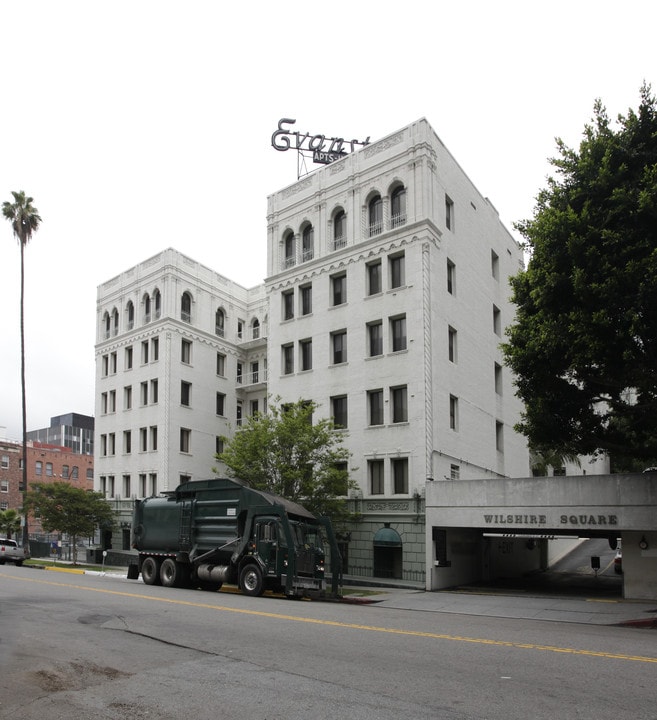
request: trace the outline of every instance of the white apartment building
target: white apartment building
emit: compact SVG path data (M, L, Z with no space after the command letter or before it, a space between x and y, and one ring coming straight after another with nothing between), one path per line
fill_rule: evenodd
M508 278L523 266L522 250L501 222L491 202L480 194L424 118L306 176L268 198L267 237L267 277L263 286L248 290L170 249L99 286L97 315L96 486L109 497L143 496L175 487L181 480L211 477L219 436L230 434L244 416L265 408L267 395L289 401L308 398L320 403L320 413L335 420L352 455L350 471L359 488L347 501L361 519L341 539L346 574L425 582L425 483L530 475L526 440L512 429L522 412L499 347L513 315Z
M305 177L269 198L268 213L269 389L287 401L303 398L319 401L323 413L345 429L345 441L352 453L352 474L359 486L351 508L363 516L344 545L349 573L424 581L424 483L530 475L526 440L513 430L522 410L500 350L505 327L513 318L508 279L522 268L522 250L502 224L491 202L480 194L424 118Z
M131 498L148 496L173 489L184 480L213 477L214 454L222 449L220 437L231 434L240 423L244 413L265 409L267 364L266 343L268 319L263 285L249 290L170 248L98 286L97 299L96 385L96 490L117 501L124 527L131 517Z

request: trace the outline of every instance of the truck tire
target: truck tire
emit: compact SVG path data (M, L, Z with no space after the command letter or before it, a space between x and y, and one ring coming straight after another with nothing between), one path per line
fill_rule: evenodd
M159 585L161 581L160 578L160 570L159 561L152 557L147 557L143 562L141 572L144 583L148 585Z
M162 563L160 569L160 580L162 585L166 587L180 587L182 576L180 565L173 558L166 558Z
M262 573L260 569L257 565L250 563L243 567L240 574L240 585L242 592L250 596L261 596L264 591L264 583Z

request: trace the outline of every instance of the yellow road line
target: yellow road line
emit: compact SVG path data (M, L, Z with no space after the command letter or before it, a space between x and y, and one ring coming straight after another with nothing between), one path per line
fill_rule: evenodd
M326 620L255 610L223 606L164 597L154 597L142 594L76 585L58 582L11 576L3 576L11 579L53 586L77 589L85 591L136 599L140 599L174 605L199 608L232 613L348 629L424 638L493 646L532 650L645 663L657 663L657 657L653 657L577 649L531 643L523 643L429 632L408 630Z

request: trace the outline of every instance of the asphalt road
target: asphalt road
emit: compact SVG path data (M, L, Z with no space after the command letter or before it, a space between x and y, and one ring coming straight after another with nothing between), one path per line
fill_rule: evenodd
M397 719L497 720L562 718L656 720L654 689L657 676L657 644L654 632L624 628L407 610L376 605L345 605L151 587L117 576L77 575L3 566L0 570L0 717L15 720L99 719L103 720L226 719L263 720L309 718Z

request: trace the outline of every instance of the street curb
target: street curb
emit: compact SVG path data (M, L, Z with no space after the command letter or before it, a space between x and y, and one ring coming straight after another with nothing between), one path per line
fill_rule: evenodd
M643 619L629 620L620 622L614 624L621 627L633 627L643 629L657 629L657 618L641 618Z

